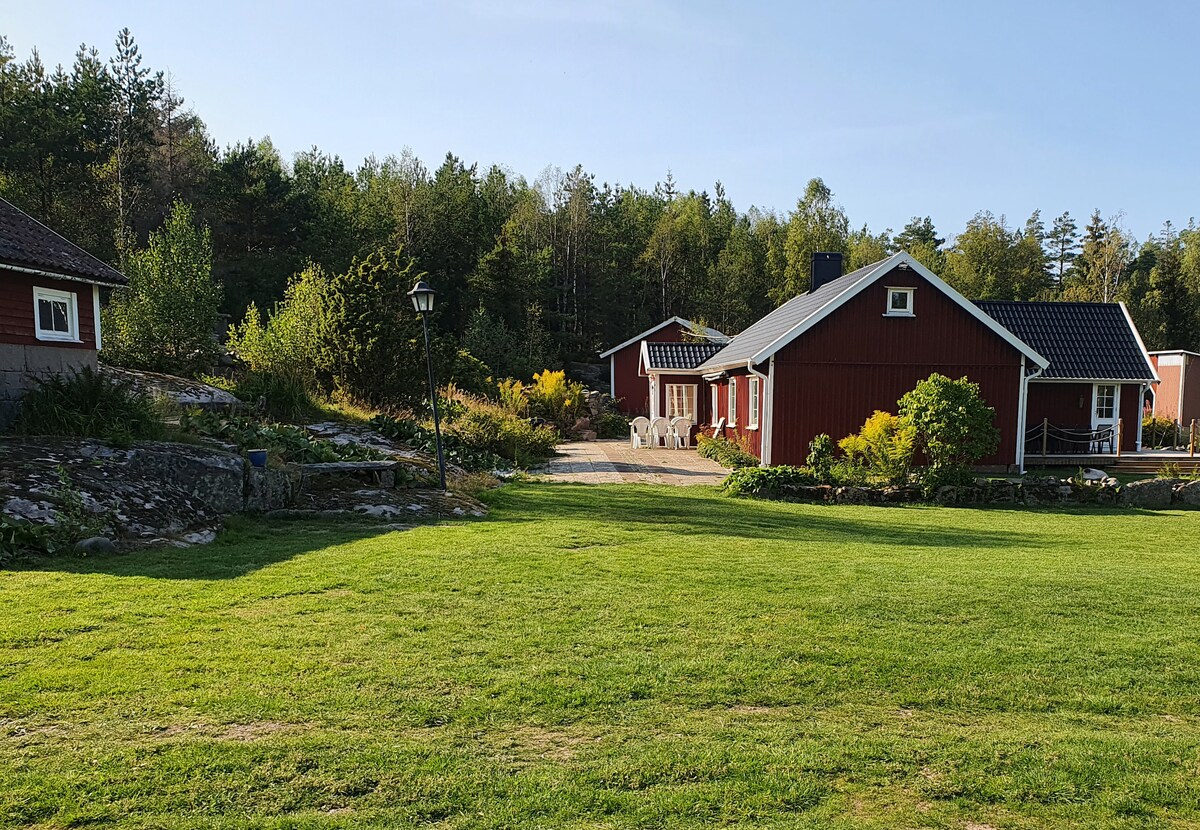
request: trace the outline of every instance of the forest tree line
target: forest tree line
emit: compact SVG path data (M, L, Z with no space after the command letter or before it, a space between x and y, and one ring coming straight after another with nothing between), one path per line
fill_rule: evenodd
M251 304L266 311L283 298L291 280L313 266L338 275L374 256L394 257L401 250L406 278L421 272L438 291L437 327L500 376L524 376L571 360L594 360L597 351L675 314L735 333L808 286L812 251L841 251L850 270L905 249L971 299L1125 301L1150 348L1200 349L1200 230L1191 219L1138 241L1123 227L1121 214L1045 217L1037 210L1021 225L982 210L953 235L937 228L929 216L916 216L897 232L855 225L823 180L813 177L791 211L736 208L719 182L710 191L682 190L670 174L651 187L602 183L582 168L548 168L532 182L497 165L484 170L449 153L433 170L409 152L366 160L354 168L316 147L285 160L267 138L218 148L200 116L186 105L172 78L145 66L133 37L123 29L107 59L92 47L80 47L71 66L45 67L36 51L22 61L0 36L0 195L118 268L162 225L175 201L183 202L211 233L213 272L221 287L221 309L238 321Z

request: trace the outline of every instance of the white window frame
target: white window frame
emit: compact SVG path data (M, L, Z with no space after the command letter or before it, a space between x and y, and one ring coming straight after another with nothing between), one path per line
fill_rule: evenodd
M715 424L719 418L719 387L715 384L710 384L710 402L711 406L710 419L710 423Z
M1113 383L1098 383L1093 385L1092 420L1094 425L1116 421L1119 417L1120 385ZM1107 415L1100 415L1101 389L1112 389L1111 413Z
M748 417L747 428L754 430L759 429L760 415L760 379L756 377L752 377L748 379Z
M731 427L737 427L736 405L737 399L737 377L731 377L728 379L727 398L727 405L728 409L727 418L727 425Z
M886 286L885 312L883 316L904 317L914 317L915 288L910 287ZM902 309L893 309L892 304L893 295L898 293L905 294L907 299L906 308Z
M665 388L665 416L669 419L682 416L687 417L694 423L699 423L696 410L698 403L698 384L666 383ZM672 391L678 388L685 390L683 394L684 412L673 412L673 402ZM689 388L690 389L691 405L692 412L689 414L686 410L686 406Z
M78 304L76 293L34 286L33 291L33 307L35 335L38 340L76 343L82 342L79 335ZM68 332L61 332L50 330L46 330L41 327L40 310L39 305L41 300L52 301L66 301L68 309Z

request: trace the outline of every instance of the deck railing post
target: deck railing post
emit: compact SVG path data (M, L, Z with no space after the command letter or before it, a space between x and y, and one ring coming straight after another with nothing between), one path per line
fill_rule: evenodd
M1043 419L1042 451L1043 462L1047 454L1048 442L1048 417Z
M1120 458L1122 450L1123 426L1123 419L1119 418L1117 423L1116 434L1116 456Z
M1189 457L1195 458L1195 456L1197 425L1196 419L1192 419L1189 426Z

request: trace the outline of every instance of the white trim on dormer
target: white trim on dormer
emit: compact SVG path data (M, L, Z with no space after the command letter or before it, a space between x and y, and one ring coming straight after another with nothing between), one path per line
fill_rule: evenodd
M599 354L600 359L609 357L615 353L635 343L648 337L675 322L688 329L692 329L695 325L690 321L677 316L673 316L653 327ZM715 342L729 339L722 333L709 327L704 327L704 335Z

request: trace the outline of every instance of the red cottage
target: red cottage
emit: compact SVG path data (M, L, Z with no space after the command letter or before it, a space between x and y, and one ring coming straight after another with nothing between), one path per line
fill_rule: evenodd
M1195 420L1200 419L1200 354L1182 350L1150 352L1150 357L1161 381L1154 394L1152 410L1155 417L1166 418L1188 427Z
M1101 437L1114 441L1112 425L1122 421L1124 449L1137 449L1140 439L1140 402L1143 391L1157 379L1132 322L1121 304L1037 303L972 303L905 252L841 276L840 255L815 256L813 290L785 303L719 348L691 349L645 342L639 367L656 393L649 408L662 415L685 414L690 407L698 411L694 419L739 441L767 464L804 464L811 438L824 432L836 440L857 431L874 410L896 411L898 398L932 373L973 380L994 410L1001 437L998 449L984 464L1013 469L1023 469L1026 446L1038 450L1044 421L1056 428L1060 443L1076 436L1081 447L1049 446L1049 452L1096 452Z
M696 332L710 342L725 343L728 339L719 331L706 327L699 327L685 319L675 316L601 353L600 357L610 361L610 394L616 402L620 411L628 415L648 415L651 411L649 378L641 369L640 364L642 343L650 341L664 343L678 343L691 333Z
M18 400L30 383L30 377L95 367L101 340L99 317L101 287L125 286L125 276L0 198L0 424L14 417Z

